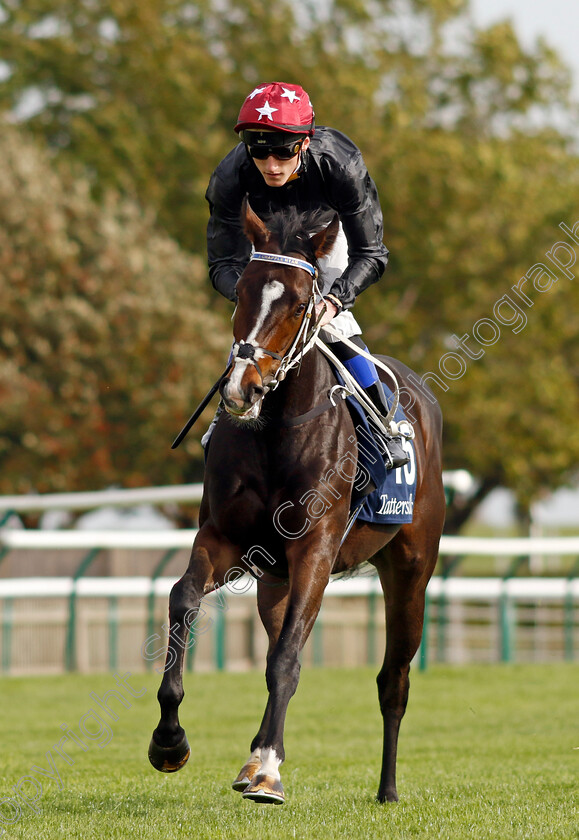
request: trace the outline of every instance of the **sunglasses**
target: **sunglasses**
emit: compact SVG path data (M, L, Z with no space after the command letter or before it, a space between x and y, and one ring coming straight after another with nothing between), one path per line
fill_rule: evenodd
M264 160L271 156L279 160L289 160L297 155L301 148L303 141L289 146L267 146L247 145L248 152L252 158Z

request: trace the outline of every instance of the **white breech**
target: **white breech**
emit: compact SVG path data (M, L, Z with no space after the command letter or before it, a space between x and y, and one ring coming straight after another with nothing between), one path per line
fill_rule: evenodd
M340 222L337 239L330 253L319 260L320 273L323 279L322 296L328 293L336 278L342 275L348 264L348 246L346 237ZM363 332L351 312L343 310L331 321L332 327L344 337L349 338L355 335L359 335ZM328 334L322 329L320 333L322 340L328 344L340 341L337 337Z

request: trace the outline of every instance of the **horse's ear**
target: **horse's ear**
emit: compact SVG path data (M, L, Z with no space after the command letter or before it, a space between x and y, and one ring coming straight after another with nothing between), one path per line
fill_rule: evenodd
M329 253L334 246L339 230L339 217L337 212L330 223L322 230L315 234L311 238L311 242L314 248L316 258L319 259Z
M254 246L258 241L265 242L269 240L271 234L263 222L252 209L246 196L245 195L242 205L241 215L244 231L247 236Z

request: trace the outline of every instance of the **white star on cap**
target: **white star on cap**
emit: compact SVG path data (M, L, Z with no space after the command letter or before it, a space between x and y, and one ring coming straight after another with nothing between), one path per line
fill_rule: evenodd
M271 107L268 100L267 100L262 108L256 108L257 111L260 115L259 120L260 122L263 116L267 117L272 122L272 114L280 109Z
M291 90L284 87L282 92L281 98L285 97L289 99L292 104L296 101L300 101L300 98L294 90Z
M265 90L265 86L261 88L257 88L253 90L251 94L249 94L248 99L252 99L257 95Z

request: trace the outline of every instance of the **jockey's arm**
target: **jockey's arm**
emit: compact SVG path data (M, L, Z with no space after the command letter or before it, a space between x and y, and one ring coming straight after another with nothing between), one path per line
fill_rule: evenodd
M383 242L383 217L376 186L369 174L360 151L346 138L341 139L350 144L351 153L346 166L341 163L328 173L326 179L333 207L337 210L347 242L348 262L342 273L333 283L329 292L341 302L344 309L350 309L361 292L380 279L385 270L388 259L388 250Z
M241 224L240 211L243 194L238 184L232 179L226 180L218 168L212 175L206 194L206 198L209 204L210 216L207 227L207 250L210 280L215 289L232 302L236 302L236 285L250 257L251 245L244 233Z

